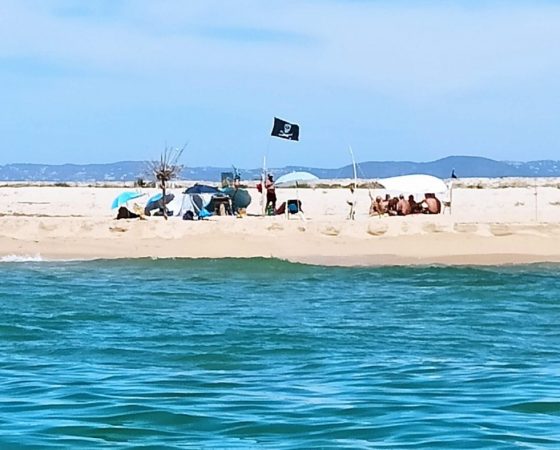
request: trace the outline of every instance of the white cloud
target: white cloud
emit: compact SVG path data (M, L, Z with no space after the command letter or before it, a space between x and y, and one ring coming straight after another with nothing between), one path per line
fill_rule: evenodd
M36 8L49 2L8 2L4 7L0 46L1 54L44 58L66 64L74 64L97 70L134 73L140 71L153 75L213 79L216 73L249 74L250 78L269 77L278 74L299 80L328 85L357 85L366 89L410 95L420 90L433 93L480 88L489 83L516 82L558 70L560 65L556 50L560 41L560 7L552 5L483 6L471 9L438 5L391 4L384 2L285 2L272 4L254 0L233 2L213 0L193 2L171 1L123 1L112 16L60 15L60 3L57 9ZM263 39L267 32L279 39Z

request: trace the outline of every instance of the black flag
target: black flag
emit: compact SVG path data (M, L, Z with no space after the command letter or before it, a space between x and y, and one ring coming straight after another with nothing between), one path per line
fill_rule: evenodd
M299 125L290 123L275 117L274 119L274 123L271 135L281 138L290 140L299 141Z

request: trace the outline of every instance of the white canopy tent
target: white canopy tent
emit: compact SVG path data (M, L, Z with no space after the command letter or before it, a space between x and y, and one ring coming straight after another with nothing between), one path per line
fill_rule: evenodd
M384 187L377 190L382 190L392 194L422 195L426 193L431 193L443 195L447 195L449 188L442 179L430 175L418 174L411 174L413 175L408 175L379 179L376 181Z

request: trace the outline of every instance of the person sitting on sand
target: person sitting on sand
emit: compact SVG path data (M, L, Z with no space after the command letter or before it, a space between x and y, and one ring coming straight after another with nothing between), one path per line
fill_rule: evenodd
M399 195L399 199L396 207L397 215L404 216L410 214L410 206L407 200L405 199L403 194Z
M117 217L116 218L117 220L124 219L131 219L140 218L140 215L134 213L124 206L121 206L118 211Z
M409 195L408 200L410 207L411 214L416 214L420 213L422 209L420 204L416 202L413 195Z
M423 203L423 208L422 212L426 214L439 214L441 211L441 203L433 193L426 193L425 198L422 203Z
M387 201L387 205L386 210L389 215L393 216L397 215L397 206L399 199L396 197L392 197L394 198L389 198Z
M370 216L378 215L380 216L386 213L386 208L381 196L377 196L374 200L372 200L369 213Z
M388 212L389 208L389 203L391 199L390 195L388 194L386 194L384 199L382 201L383 206L385 211Z

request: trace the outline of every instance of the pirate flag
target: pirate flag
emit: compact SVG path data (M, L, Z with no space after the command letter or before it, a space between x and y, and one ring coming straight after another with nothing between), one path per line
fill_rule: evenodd
M299 141L299 125L290 123L275 117L274 119L274 123L271 135L281 138L290 140Z

